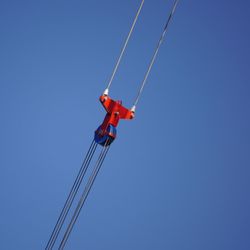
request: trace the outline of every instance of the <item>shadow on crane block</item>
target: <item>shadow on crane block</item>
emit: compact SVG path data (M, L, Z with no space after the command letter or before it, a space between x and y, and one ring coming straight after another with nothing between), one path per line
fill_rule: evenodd
M109 124L106 130L104 130L103 131L102 126L99 126L97 130L96 129L95 134L94 138L95 142L102 146L108 146L115 140L116 136L116 129L113 125Z

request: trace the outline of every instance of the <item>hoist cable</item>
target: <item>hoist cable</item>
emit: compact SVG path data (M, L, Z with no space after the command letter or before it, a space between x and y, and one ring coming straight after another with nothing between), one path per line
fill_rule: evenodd
M59 234L66 217L69 211L73 201L78 191L81 184L83 178L86 172L90 162L93 156L97 146L97 143L93 140L84 160L82 165L77 176L69 194L63 208L55 226L48 242L45 249L47 250L51 250L52 249Z
M133 30L138 18L144 3L144 0L142 0L139 8L137 12L133 22L130 30L128 34L124 44L117 61L112 73L112 74L106 89L108 91L111 85L117 70L121 61L123 55L127 46L128 42L133 31Z
M73 185L66 201L64 206L58 219L55 227L52 233L49 241L46 247L46 250L52 249L53 246L57 238L61 228L67 215L76 194L78 190L82 180L84 176L95 151L97 144L93 141L89 149L81 167Z
M154 53L147 70L145 75L138 93L136 98L134 104L133 108L135 109L136 106L142 93L146 82L149 74L151 70L156 58L163 40L168 28L169 24L174 13L177 5L179 1L180 0L175 0L170 14L167 20L166 24L159 40Z
M78 217L91 188L100 169L104 160L109 149L109 146L104 146L104 147L102 150L96 163L96 165L86 185L83 193L76 208L71 220L64 235L59 247L59 250L65 249L64 248L64 247L76 221Z
M72 230L79 215L81 210L90 191L92 186L101 167L109 149L109 141L107 140L100 154L93 171L90 177L89 178L88 182L85 187L81 197L78 204L76 208L69 224L64 235L59 247L59 250L63 250Z

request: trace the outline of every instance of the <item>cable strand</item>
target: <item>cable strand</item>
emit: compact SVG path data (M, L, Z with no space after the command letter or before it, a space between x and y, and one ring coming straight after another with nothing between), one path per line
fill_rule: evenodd
M93 171L85 187L81 197L76 208L69 224L64 235L59 247L59 250L63 250L73 228L79 215L82 208L85 202L92 187L98 173L109 150L110 146L106 146L108 145L108 140L107 140L100 154Z
M180 0L175 0L170 14L168 18L165 26L162 33L160 38L158 42L155 50L149 65L145 75L143 79L142 83L135 100L135 101L133 106L134 110L139 100L144 88L148 77L154 63L158 53L161 45L163 41L165 35L167 31L169 24L174 13L176 8L179 1Z
M119 56L114 68L108 84L106 90L108 91L113 81L113 80L118 68L124 53L130 38L133 31L138 18L142 8L144 4L144 0L142 0L139 8L137 12L133 22L130 30L128 34L126 39Z
M93 140L84 160L82 165L77 176L68 196L63 208L57 221L49 240L47 244L45 249L47 250L51 250L52 249L59 234L66 217L69 211L73 201L77 192L91 160L96 149L97 145L94 140Z

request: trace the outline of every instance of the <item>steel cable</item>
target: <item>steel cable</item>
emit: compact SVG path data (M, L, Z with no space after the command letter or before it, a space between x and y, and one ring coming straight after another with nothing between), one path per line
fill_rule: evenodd
M64 249L66 243L79 215L81 210L90 191L92 186L101 167L105 158L110 147L108 144L108 141L107 141L104 146L99 156L93 171L85 187L81 197L76 208L69 224L66 231L60 244L59 249L60 250Z
M163 41L164 37L166 33L171 19L175 11L177 5L179 1L180 0L175 0L170 14L167 20L166 24L159 40L154 53L147 70L145 75L138 93L134 103L133 108L135 111L135 108L143 91L145 84L147 80L149 74L151 70L156 58L161 45Z
M76 178L74 183L69 194L62 210L54 228L49 240L46 246L46 250L51 250L53 247L59 234L63 224L72 204L77 192L78 192L80 186L83 178L85 174L96 149L97 145L94 140L93 140L85 158Z
M130 30L128 34L124 44L117 61L115 66L114 68L108 84L106 90L110 90L109 89L111 85L117 70L121 61L123 55L127 46L129 40L134 28L140 13L144 3L144 0L142 0L139 8L137 12L133 22Z

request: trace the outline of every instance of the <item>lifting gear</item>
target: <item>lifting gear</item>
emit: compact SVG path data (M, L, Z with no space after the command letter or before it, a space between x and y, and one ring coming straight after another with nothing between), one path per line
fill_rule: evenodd
M95 132L95 142L103 146L105 145L107 141L109 142L108 146L109 145L113 142L116 137L116 128L118 124L120 119L123 119L127 120L135 118L134 117L134 111L132 111L122 106L122 101L115 101L106 95L103 94L99 99L101 103L106 111L107 112L103 122L98 128Z
M171 19L174 13L179 0L174 0L174 3L166 24L157 45L154 53L147 70L136 98L134 104L130 110L123 106L121 101L115 101L108 96L110 87L112 83L127 45L137 20L145 0L141 0L140 6L137 12L130 30L117 61L114 69L106 89L99 99L106 111L106 115L102 123L95 132L94 138L84 160L62 210L50 237L45 249L47 250L51 250L54 246L68 214L80 187L84 177L96 152L98 144L102 146L101 151L90 176L85 186L82 194L64 234L58 249L63 250L75 223L85 202L98 173L102 165L109 150L111 144L116 137L116 128L118 125L120 119L129 120L134 118L136 106L144 88L146 81L154 63Z

